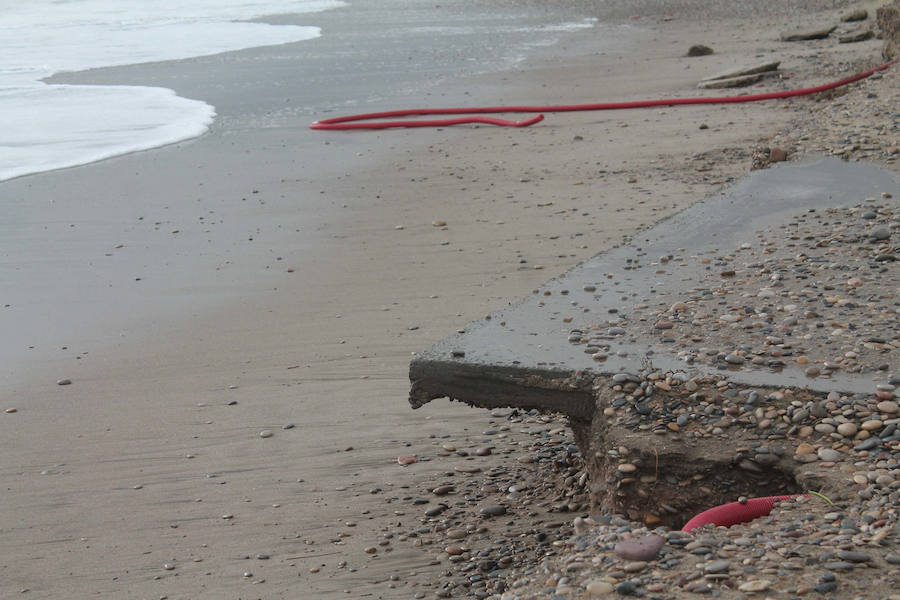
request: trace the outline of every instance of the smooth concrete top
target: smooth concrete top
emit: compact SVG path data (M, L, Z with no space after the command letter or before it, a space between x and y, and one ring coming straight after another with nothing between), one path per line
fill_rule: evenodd
M553 379L571 378L582 373L601 376L625 372L637 373L648 357L656 369L687 372L691 376L722 372L721 367L685 364L659 345L658 336L630 335L617 340L607 359L599 363L579 345L569 342L569 332L586 326L634 303L633 292L639 297L689 290L702 275L699 266L662 271L637 267L635 261L645 263L656 257L671 255L699 255L739 244L760 229L777 225L803 210L859 205L868 197L883 198L882 194L891 194L896 202L900 191L897 175L867 164L846 162L831 158L817 158L806 164L786 164L765 170L756 171L722 193L713 196L643 232L636 233L630 243L598 255L545 284L531 296L468 325L464 331L444 338L412 361L409 374L414 387L409 400L415 408L433 398L448 396L465 401L470 400L452 392L456 379L464 378L471 388L473 376L518 378L518 385L537 372ZM748 365L726 371L729 379L743 384L776 387L802 387L823 391L865 392L873 389L872 374L856 376L836 372L826 379L814 379L793 368L773 369Z

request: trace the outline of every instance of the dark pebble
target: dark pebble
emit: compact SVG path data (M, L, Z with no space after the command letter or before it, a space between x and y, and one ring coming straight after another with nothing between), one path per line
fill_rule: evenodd
M506 507L502 505L491 505L485 507L480 510L480 515L487 517L493 517L505 515L507 511Z
M628 596L634 596L638 595L639 591L637 583L627 580L622 582L615 586L615 590L618 594Z
M830 581L814 586L815 591L821 594L825 594L834 591L837 587L837 583L834 581Z
M857 563L867 562L871 560L871 556L863 552L843 550L839 550L836 555L842 560Z

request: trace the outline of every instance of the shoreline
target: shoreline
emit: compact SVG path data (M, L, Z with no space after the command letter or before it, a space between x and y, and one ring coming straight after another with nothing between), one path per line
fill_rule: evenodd
M4 414L4 483L13 499L0 528L11 537L3 564L13 590L30 589L29 597L51 597L63 587L78 593L220 597L224 593L287 597L301 587L322 597L346 597L344 590L408 599L413 582L430 593L443 567L420 550L387 537L398 521L416 521L420 483L447 470L436 461L421 461L404 470L394 462L399 455L433 453L435 444L482 446L480 418L470 409L449 404L411 412L406 404L408 356L509 298L522 296L551 276L619 241L622 235L684 207L750 167L748 146L787 127L794 115L750 106L737 110L636 111L626 115L557 115L541 129L526 131L452 130L427 134L398 131L321 139L321 165L330 165L335 177L318 191L291 174L297 163L289 157L223 178L217 168L242 166L240 148L206 148L193 165L176 167L166 151L130 156L91 167L92 176L115 178L117 171L156 169L177 175L142 194L157 199L168 189L195 189L205 200L195 213L167 219L163 201L145 212L160 230L150 227L138 237L194 235L191 248L173 243L172 256L147 258L148 273L159 274L179 264L179 252L194 252L206 235L236 261L204 293L229 289L233 305L173 320L154 319L133 331L140 345L124 341L76 362L71 354L43 360L32 372L43 380L18 386L4 399L17 413ZM617 56L585 55L564 65L543 58L502 77L478 76L465 80L481 97L505 99L522 90L550 99L561 89L593 99L604 92L598 70L635 97L670 89L691 89L697 77L672 68L687 45L678 31L653 31L638 55L652 72L639 72ZM294 245L268 246L268 235L294 214L285 196L297 201L305 188L323 210ZM234 199L225 231L196 225L219 197ZM22 192L50 198L55 186L76 190L74 172L47 186L36 178L21 186ZM289 145L292 131L254 133L248 127L233 141ZM268 202L272 211L257 228L242 226L245 202ZM748 55L762 42L748 33L740 52L712 56L707 68ZM149 297L178 313L178 297ZM485 465L502 466L508 455L496 452ZM440 86L432 93L462 96L460 90ZM380 164L377 148L392 150L393 156ZM692 169L697 152L705 170Z

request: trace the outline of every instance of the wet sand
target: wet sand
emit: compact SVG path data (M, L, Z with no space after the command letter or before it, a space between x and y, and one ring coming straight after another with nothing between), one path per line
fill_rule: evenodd
M396 456L429 453L443 434L460 438L485 428L489 417L462 406L436 403L414 413L407 406L409 356L468 322L748 171L751 149L788 125L794 113L780 104L552 115L537 128L525 130L471 128L307 137L306 121L316 117L298 108L294 122L231 123L227 132L168 148L1 184L3 195L25 215L16 234L33 253L8 256L4 327L36 337L35 349L5 354L3 413L0 484L7 490L0 522L4 594L181 598L337 596L411 597L407 583L437 581L441 567L415 546L394 544L382 532L412 514L417 482L448 469L431 460L400 468ZM431 92L452 103L575 102L694 94L698 78L787 47L772 41L784 21L777 15L758 20L754 29L734 29L738 22L698 25L674 12L671 22L659 16L627 21L628 35L620 50L597 49L590 33L581 33L511 73L442 83ZM693 60L681 57L695 40L716 47L717 54ZM800 79L822 77L793 54L786 66ZM874 41L845 50L856 58L878 55ZM35 255L31 240L46 233L52 240ZM500 454L485 459L485 466L503 463Z

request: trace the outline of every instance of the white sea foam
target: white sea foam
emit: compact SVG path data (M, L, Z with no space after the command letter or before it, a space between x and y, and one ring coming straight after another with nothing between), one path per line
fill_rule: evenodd
M343 5L340 0L32 0L0 0L0 165L0 180L42 171L84 164L119 154L161 146L194 137L206 131L215 114L213 107L203 102L179 97L167 89L137 86L100 86L44 84L40 80L59 72L187 58L268 45L273 45L312 39L321 33L313 26L279 26L244 21L267 15L314 12Z

